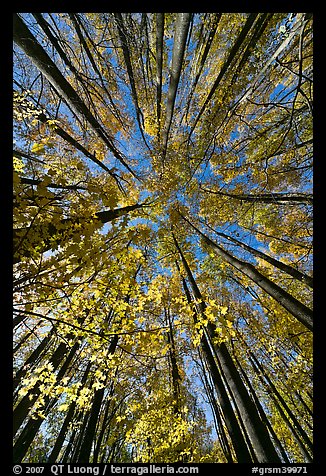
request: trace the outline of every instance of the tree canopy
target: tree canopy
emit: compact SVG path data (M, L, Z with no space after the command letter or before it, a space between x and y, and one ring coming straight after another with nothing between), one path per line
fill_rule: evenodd
M312 286L312 161L313 155L312 14L298 13L14 13L13 119L14 255L14 462L127 462L300 463L312 461Z

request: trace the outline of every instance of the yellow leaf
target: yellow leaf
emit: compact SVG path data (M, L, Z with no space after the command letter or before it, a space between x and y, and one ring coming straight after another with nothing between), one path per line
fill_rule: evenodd
M45 151L45 149L44 144L40 143L36 143L32 145L31 152L38 155L44 153Z

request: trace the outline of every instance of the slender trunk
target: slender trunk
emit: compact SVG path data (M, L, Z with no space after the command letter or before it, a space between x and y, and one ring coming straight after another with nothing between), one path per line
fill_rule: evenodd
M308 275L304 273L299 271L291 266L284 263L274 258L269 256L262 252L258 250L253 248L246 244L232 237L221 232L214 231L216 234L236 244L244 249L248 251L253 255L260 258L269 263L301 282L303 282L309 286L309 287L313 288L313 278Z
M76 400L70 403L68 412L67 413L62 426L59 433L54 446L47 460L47 463L54 463L56 462L63 444L64 442L69 425L72 421L75 413L76 405ZM87 380L92 363L89 362L84 373L83 377L81 381L82 386L78 390L78 395L81 388L82 389L85 384Z
M266 28L269 22L273 18L273 13L261 13L253 28L254 32L247 45L246 48L242 54L241 59L231 80L231 84L235 84L234 83L240 71L241 72L247 59L251 54L254 48L256 48L258 42Z
M55 224L50 223L17 229L13 230L14 248L15 252L14 263L18 263L22 257L30 257L32 254L31 250L38 246L41 254L51 249L55 249L67 241L75 233L74 226L87 221L83 218L69 218L60 220L59 225L65 226L59 230ZM143 206L141 203L129 206L123 207L112 210L106 210L95 214L94 220L97 221L98 226L109 222ZM25 244L27 240L27 246Z
M218 367L210 346L205 335L203 335L201 341L201 347L208 367L210 371L210 373L224 418L227 429L232 442L237 459L237 462L242 463L247 463L252 462L252 460L237 419L233 409ZM186 280L182 278L183 287L189 304L192 303L191 295L187 285ZM193 315L195 324L197 321L197 314L195 309Z
M251 13L248 17L245 24L242 29L239 35L231 49L229 55L227 59L223 65L215 81L196 118L189 134L189 138L190 137L196 126L206 107L213 96L222 79L236 55L237 54L246 38L249 31L257 17L258 13Z
M27 317L27 316L22 313L18 315L13 318L13 329L15 329L15 327L18 327L20 323L24 321Z
M14 462L17 463L22 461L43 421L43 418L39 417L34 418L30 418L15 443L13 453ZM79 343L75 343L71 349L58 373L57 378L58 383L63 378L80 345ZM57 398L51 398L49 395L44 398L44 404L45 412L48 413L56 402ZM33 397L32 402L29 401L30 406L36 401L41 392L38 387L34 387L33 391L36 395ZM29 407L26 408L28 413ZM65 344L62 345L66 348Z
M70 454L74 445L75 440L76 441L77 430L75 427L72 432L70 436L69 441L65 449L62 457L61 460L62 463L67 463L69 460ZM78 423L78 420L75 416L75 419Z
M296 429L285 413L276 396L271 388L267 387L267 391L274 403L281 417L292 434L298 445L303 456L308 462L312 462L312 459L306 448L303 443ZM263 386L266 386L266 382L260 372L258 368L252 360L251 362L253 367L258 376L259 380L262 382Z
M190 13L177 13L172 58L171 72L166 105L166 112L165 123L163 133L163 163L165 159L168 137L171 125L176 95L180 77L187 38L191 15Z
M131 55L129 50L128 43L127 35L126 34L122 16L120 12L116 12L114 15L116 22L121 45L126 66L130 85L131 86L132 98L135 106L136 116L140 131L145 144L149 149L146 139L144 135L143 126L144 128L143 114L139 106L138 98L137 93L135 81L133 71Z
M107 172L108 172L115 180L117 176L104 164L96 158L95 153L90 152L72 136L66 131L57 123L54 130L57 135L58 135L69 144L78 150L83 153L83 155L89 159L93 162L98 166ZM41 111L39 107L38 108L30 101L25 100L25 101L20 103L20 107L25 110L32 110L35 116L35 118L44 124L46 124L53 119L49 113ZM14 155L30 158L30 156L20 151L14 150ZM23 86L19 84L19 85L23 90Z
M30 409L33 405L41 393L37 384L21 399L21 400L14 410L13 415L14 422L13 426L13 430L14 436L27 416ZM57 370L64 359L66 354L68 350L66 343L61 342L58 346L49 360L53 367L53 371ZM63 371L70 362L74 354L70 351L66 360L66 364L64 364L59 371L57 376L57 380L63 376L62 373ZM86 315L82 316L79 320L82 325L87 317L88 313ZM74 338L74 334L68 334L68 338ZM73 349L78 350L75 343L71 350Z
M253 353L253 352L249 351L251 358L254 363L266 380L273 393L280 403L288 415L289 419L293 422L295 429L311 452L313 451L313 445L310 439L305 431L302 427L294 414L287 404L282 396L279 392L267 373L262 365Z
M85 414L83 415L82 424L78 433L77 437L73 443L71 454L69 460L70 462L75 463L79 463L79 452L83 441L84 435L86 430L90 415L90 410L87 410Z
M232 255L214 242L205 235L196 227L186 219L185 219L204 239L207 244L212 247L214 252L239 271L248 277L271 296L300 322L311 331L313 330L313 311L299 301L282 288L271 281L259 272L252 264L240 260Z
M92 447L94 441L101 407L106 388L104 387L95 392L95 394L90 412L89 418L84 433L77 459L78 463L85 463L90 462ZM116 334L112 339L109 348L109 355L112 355L116 350L119 338Z
M105 411L103 416L102 425L94 450L93 459L93 463L97 463L99 459L99 456L105 432L107 430L108 422L108 416L111 404L110 397L114 396L113 395L114 387L113 382L111 382L111 386L109 394L107 398Z
M52 328L35 349L31 353L29 356L24 362L22 366L16 373L13 379L13 390L15 391L19 385L21 381L25 376L27 372L29 372L31 367L37 365L42 355L49 346L50 341L54 333L54 329Z
M191 102L192 97L198 82L210 49L213 40L219 23L221 17L221 13L215 13L212 22L208 35L207 40L205 37L205 47L202 55L200 61L199 67L196 73L196 75L187 99L187 105L185 109L183 117L187 120L189 109ZM195 64L194 69L197 69L197 64ZM201 32L199 37L201 39ZM198 57L197 62L198 64L199 59ZM183 119L182 118L181 123Z
M176 355L176 351L173 332L173 328L170 314L169 309L164 308L165 316L169 329L167 332L167 338L169 346L169 357L172 369L171 373L172 379L173 399L175 403L173 404L174 412L177 416L181 412L180 391L180 384L181 378L177 362Z
M313 413L312 409L308 406L301 394L297 391L296 390L296 394L300 401L303 405L308 414L312 417L313 417Z
M116 148L111 139L107 134L91 112L71 85L65 78L55 64L30 31L26 25L17 14L13 14L14 26L13 30L15 43L19 46L51 84L57 92L71 108L77 116L82 115L88 122L91 128L100 139L105 143L108 148L119 161L132 175L136 177L136 175L125 161L121 154Z
M22 398L19 403L14 410L13 415L13 431L15 435L25 419L28 415L30 409L33 405L39 396L40 392L37 386L36 386L31 389L31 391ZM50 360L55 370L57 369L64 356L67 349L66 344L60 343L58 347Z
M224 196L243 202L267 203L275 205L284 204L296 204L300 203L313 204L313 195L309 193L278 193L274 192L268 193L244 194L236 194L219 191L212 190L204 188L200 188L204 191L217 195Z
M158 137L160 136L161 116L161 111L162 89L162 76L163 54L163 48L164 26L164 13L156 13L156 74L156 101L158 132Z
M99 69L97 63L92 54L85 38L82 32L81 28L83 28L88 41L95 49L96 52L97 50L92 39L85 29L77 14L69 13L69 17L73 24L77 34L79 40L84 49L89 60L94 70L100 79L101 85L107 96L112 107L114 114L116 118L120 123L123 128L124 125L117 107L114 103L109 90L107 88L104 80L102 74ZM106 67L108 68L108 63L106 63Z
M209 402L211 406L214 418L215 428L221 443L222 449L226 458L228 463L232 463L234 462L231 449L224 427L223 421L222 414L215 397L213 389L210 383L206 374L206 370L203 362L201 353L199 353L201 363L202 367L202 373L204 382L204 386Z
M262 420L265 424L269 431L276 446L283 458L283 462L290 463L290 462L286 453L270 422L262 406L252 385L248 376L241 365L238 358L234 355L235 360L245 381L252 396L258 411Z
M261 420L257 410L251 398L229 353L225 343L212 346L225 378L231 390L232 394L240 413L247 432L249 436L259 462L279 462L280 459L275 449L265 426ZM181 257L185 269L196 299L200 300L201 304L201 312L205 311L206 306L199 289L183 254L173 233L173 238L177 249ZM216 325L210 322L205 330L212 342L216 334Z
M15 346L14 346L13 350L13 354L15 354L25 343L34 333L35 335L35 330L39 327L39 323L37 323L32 329L27 331L25 334Z

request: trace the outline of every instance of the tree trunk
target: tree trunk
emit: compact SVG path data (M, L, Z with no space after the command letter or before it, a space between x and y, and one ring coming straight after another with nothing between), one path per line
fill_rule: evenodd
M203 191L211 193L217 195L224 196L243 202L267 203L275 205L290 204L306 203L311 205L313 202L313 195L309 193L278 193L274 192L268 193L244 194L236 194L217 191L201 188Z
M163 48L164 26L164 13L156 13L156 74L156 101L158 132L158 137L160 136L161 122L161 111L162 89L162 76L163 54Z
M22 461L43 421L43 418L38 416L36 419L30 418L15 443L13 453L14 462L18 463ZM75 343L71 349L57 375L57 381L59 382L64 376L80 345L79 343ZM22 408L25 412L26 417L29 410L41 393L38 387L34 387L33 390L34 395L31 402L28 397L27 405L25 404ZM57 350L56 360L53 357L52 361L55 369L55 363L59 364L64 356L66 348L66 344L60 344ZM44 407L47 414L58 399L49 397L51 396L47 396L43 398L45 402ZM20 415L20 421L17 417L17 422L21 421L21 424L25 417L22 420L22 409ZM28 393L23 399L23 400L30 395ZM60 362L56 362L60 355ZM15 411L19 406L19 404Z
M22 257L31 257L31 249L33 249L37 246L41 247L40 253L43 253L51 249L55 249L60 245L64 243L76 232L72 226L82 223L88 223L82 218L67 218L60 220L59 224L65 227L62 229L58 230L56 225L52 223L48 223L40 225L35 225L31 227L27 227L13 230L14 248L15 254L14 263L20 262ZM141 203L129 206L123 207L111 210L107 210L96 213L94 219L98 222L98 226L109 222L143 206ZM24 247L24 240L28 239L28 244ZM32 238L29 238L30 232L33 232ZM55 240L52 239L56 236Z
M225 343L213 346L215 354L219 363L225 379L228 383L240 413L247 432L249 436L259 462L280 462L280 459L273 445L267 430L265 426L261 420L256 408L250 397L248 392L232 359L225 344ZM183 254L173 233L173 238L177 249L181 257L185 269L196 299L200 300L201 304L201 312L205 312L206 306L199 289ZM211 341L214 340L216 325L209 322L206 328L207 333Z
M215 81L196 118L189 134L189 138L190 137L196 126L206 107L213 96L222 79L234 58L241 47L246 38L249 31L255 21L258 14L256 13L251 13L248 17L245 24L242 29L239 35L230 51L229 55L227 59L223 65Z
M235 360L246 383L252 396L262 421L264 422L270 433L273 440L283 459L283 462L290 463L290 461L285 451L270 422L262 406L252 385L248 376L241 365L237 357L234 355Z
M13 30L15 43L19 46L51 84L57 92L66 102L77 116L82 115L88 122L92 129L96 134L102 140L117 159L131 174L137 178L135 174L124 159L102 127L71 85L64 77L58 68L32 34L26 25L17 14L13 14Z
M176 351L173 332L173 328L170 314L169 309L164 308L165 316L169 329L167 332L167 338L169 346L169 357L172 369L171 373L172 379L173 399L175 403L173 404L174 412L177 416L181 412L180 389L180 384L181 378L176 357Z
M311 331L313 330L313 311L310 309L287 292L264 276L250 263L240 260L232 255L214 242L205 235L196 227L187 220L186 220L204 239L207 244L212 247L215 253L238 270L248 277L271 296L307 328Z
M78 460L79 463L88 463L90 459L92 444L95 436L96 428L104 394L105 392L105 386L104 388L97 390L94 397L92 407L90 411L90 414L86 429L85 430L84 437L80 448ZM112 339L109 348L109 354L112 355L116 350L119 338L116 334Z
M237 458L237 462L242 463L248 463L252 462L251 457L232 406L219 370L210 346L205 335L203 335L201 341L201 346L215 388L224 418L234 449ZM192 298L185 279L182 278L183 287L189 304L192 304ZM197 314L195 308L193 316L195 324L197 321Z
M76 407L76 400L70 403L68 412L67 413L62 426L59 433L54 446L47 460L47 463L54 463L56 462L65 439L69 424L73 421L74 416ZM80 388L83 388L87 380L92 363L89 362L84 373L81 383L82 384ZM78 389L78 395L80 390Z
M25 376L27 372L29 372L31 366L36 366L39 361L46 348L48 348L51 338L54 333L54 328L52 328L39 344L32 352L29 356L24 362L22 366L16 373L13 379L13 391L15 391L21 381Z
M212 409L212 412L214 417L215 429L221 443L222 449L226 458L228 463L233 463L234 461L232 455L231 449L224 427L222 413L219 407L215 397L213 389L208 379L202 358L203 358L200 352L199 353L200 359L202 367L202 372L204 381L204 385L207 396Z
M171 126L173 113L177 90L180 78L183 60L191 15L190 13L177 13L172 58L171 72L166 105L166 112L165 123L163 133L163 164L165 159L165 158L169 132Z
M216 234L238 245L244 249L248 251L253 255L262 259L267 262L301 282L303 282L309 286L309 287L313 288L313 278L308 275L304 273L299 271L291 266L284 263L258 250L253 248L246 244L236 239L221 232L214 231Z
M296 417L291 410L280 393L279 392L267 373L262 365L259 361L255 356L252 351L249 351L251 358L254 363L266 380L273 393L280 403L288 415L289 419L293 422L295 429L311 452L313 451L313 446L311 441L307 434L298 421Z

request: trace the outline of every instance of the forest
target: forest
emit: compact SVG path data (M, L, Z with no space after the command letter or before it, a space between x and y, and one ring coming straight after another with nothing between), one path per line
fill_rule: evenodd
M313 19L311 13L18 13L13 15L13 326L13 461L21 463L313 463L313 316L312 312L313 204Z

